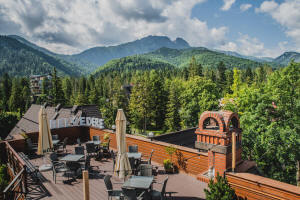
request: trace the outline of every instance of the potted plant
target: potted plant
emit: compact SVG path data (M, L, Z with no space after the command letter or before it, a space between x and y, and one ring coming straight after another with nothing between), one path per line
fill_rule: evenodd
M107 133L105 134L104 134L103 138L104 142L102 144L103 147L107 147L110 139L110 135Z
M173 173L174 171L173 163L172 163L170 159L165 159L163 162L164 168L166 173Z
M169 154L170 158L171 159L165 159L164 162L164 166L166 173L174 173L176 168L174 167L176 167L173 162L172 156L176 151L177 149L171 145L172 146L165 147L166 152Z

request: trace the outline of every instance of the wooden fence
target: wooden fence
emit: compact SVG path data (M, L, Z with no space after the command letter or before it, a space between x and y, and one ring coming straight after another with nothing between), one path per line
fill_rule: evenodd
M3 192L4 199L7 200L12 200L25 199L25 198L27 191L27 183L26 166L24 162L19 156L12 146L8 143L10 142L5 141L4 144L5 144L6 160L7 165L8 169L8 173L10 174L12 180L8 186L7 186Z

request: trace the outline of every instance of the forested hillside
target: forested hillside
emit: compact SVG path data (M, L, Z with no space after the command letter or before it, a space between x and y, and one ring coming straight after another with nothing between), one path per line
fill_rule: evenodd
M102 73L115 72L120 72L118 73L127 72L131 72L131 73L138 70L144 70L142 71L154 69L167 70L172 70L175 66L166 62L150 59L143 56L129 56L124 58L116 59L112 60L107 63L98 69L93 75L97 76Z
M237 67L241 69L246 69L247 67L254 68L258 67L263 65L263 63L258 62L247 59L237 57L228 55L214 51L212 51L202 47L198 48L191 48L178 50L174 49L164 48L159 49L156 51L144 55L149 58L162 60L170 63L176 66L181 67L186 67L189 63L190 59L194 56L199 64L206 68L216 68L217 64L221 61L229 68Z
M46 74L51 73L54 66L60 75L64 75L77 76L81 75L84 70L76 65L71 64L63 60L55 58L42 52L32 48L22 43L17 40L10 37L4 36L0 36L0 75L7 73L14 76L27 76L33 74Z

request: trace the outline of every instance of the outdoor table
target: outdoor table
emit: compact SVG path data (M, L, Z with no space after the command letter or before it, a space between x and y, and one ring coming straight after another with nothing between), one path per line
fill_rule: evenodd
M73 154L69 154L65 156L60 159L61 161L74 162L78 162L82 157L83 159L84 155Z
M151 186L154 179L154 177L152 176L146 177L148 176L132 176L126 181L125 181L122 187L128 188L132 188L145 190L150 189Z
M52 166L53 168L52 164L44 164L40 166L39 167L39 171L42 172L52 170Z
M57 145L60 141L61 140L52 140L53 145Z
M127 152L128 158L133 158L137 160L141 159L142 154L140 153L132 153L128 152L128 154Z

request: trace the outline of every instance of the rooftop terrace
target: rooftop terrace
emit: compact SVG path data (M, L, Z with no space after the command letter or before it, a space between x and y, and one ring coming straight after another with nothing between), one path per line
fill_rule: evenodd
M56 200L64 199L68 199L72 200L77 199L83 199L83 179L78 179L73 181L69 184L64 184L62 181L68 179L58 174L57 181L56 185L52 179L52 171L47 171L45 172L41 172L42 176L42 186L31 185L29 192L27 196L28 199L58 199ZM158 182L162 182L166 176L169 176L169 180L168 182L166 192L175 192L172 196L173 199L187 200L191 200L204 199L205 195L203 189L207 187L207 184L199 181L195 178L191 176L182 173L176 174L167 174L163 173L163 167L159 166L157 163L153 163L153 165L158 166L158 174L156 178ZM92 200L107 199L107 194L103 179L105 175L112 175L112 182L114 183L123 182L113 174L112 170L113 164L111 159L102 159L100 162L93 159L91 161L91 166L95 166L93 176L89 178L90 194L90 199ZM35 165L40 166L43 162L43 158L35 158L30 161ZM74 150L74 145L67 145L68 153L72 153ZM154 183L153 188L159 190L160 190L161 185ZM114 188L119 189L122 184L114 184Z

